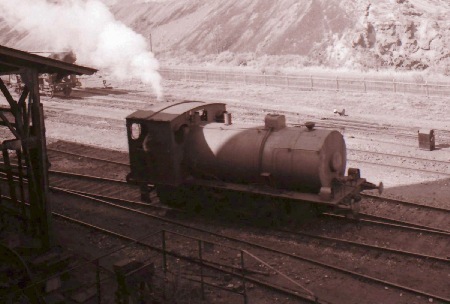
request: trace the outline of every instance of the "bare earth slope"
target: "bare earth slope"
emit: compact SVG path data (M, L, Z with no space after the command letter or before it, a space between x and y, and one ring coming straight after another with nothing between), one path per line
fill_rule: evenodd
M294 58L301 65L319 65L331 67L348 67L377 68L389 66L401 69L427 69L450 75L450 3L446 0L382 0L378 1L358 0L281 0L277 1L253 0L202 1L198 0L169 0L163 1L135 0L125 1L103 0L111 9L118 19L150 39L150 33L154 50L162 57L164 53L177 56L183 56L187 53L202 58L211 58L211 54L227 53L228 63L241 64L265 55L273 55ZM50 50L52 46L42 45L31 33L23 33L18 26L11 28L0 18L1 44L28 50Z
M151 32L155 50L160 51L169 50L180 54L186 51L202 55L227 51L235 53L246 53L246 60L266 54L271 55L294 55L303 57L305 65L346 66L353 67L358 64L363 67L376 68L387 66L403 69L430 69L447 74L450 72L450 3L446 0L383 0L377 1L343 0L313 0L307 1L285 0L276 1L254 0L205 1L191 0L170 0L162 2L136 1L131 5L118 2L111 7L117 17L148 37Z

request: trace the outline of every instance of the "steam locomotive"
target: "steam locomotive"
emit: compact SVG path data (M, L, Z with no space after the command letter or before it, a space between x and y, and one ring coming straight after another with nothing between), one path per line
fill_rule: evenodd
M149 110L139 110L126 117L131 172L127 176L128 182L143 185L154 184L161 202L173 206L185 199L189 189L198 189L241 193L289 200L293 202L306 202L341 209L355 215L358 211L361 191L367 189L382 189L382 184L377 186L360 177L360 169L350 168L345 177L346 161L346 146L343 136L338 131L316 128L314 123L308 122L299 127L287 127L284 115L270 114L266 115L264 125L252 127L234 124L225 104L221 103L207 103L199 101L184 101L158 104ZM214 204L213 200L208 204Z

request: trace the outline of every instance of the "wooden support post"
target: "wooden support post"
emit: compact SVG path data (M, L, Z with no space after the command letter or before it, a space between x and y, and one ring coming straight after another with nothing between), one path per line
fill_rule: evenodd
M98 258L95 262L96 268L96 279L97 297L97 303L100 304L101 304L101 300L102 296L101 295L101 288L100 271L100 262Z
M166 245L165 232L166 231L162 230L162 242L163 258L163 269L165 274L167 271L167 262L166 249Z
M242 273L243 285L243 289L244 303L247 304L248 302L247 292L246 287L246 278L245 274L244 257L244 253L242 249L240 253L241 259L241 267Z
M199 259L200 263L200 268L201 286L202 300L205 300L204 280L203 271L203 266L202 249L202 241L200 240L198 240Z
M10 196L12 200L14 205L17 206L18 200L17 202L16 186L13 177L12 169L10 161L9 152L7 148L3 147L2 151L3 155L5 169L9 186L9 188Z
M24 183L23 172L23 167L22 154L21 150L16 150L16 153L18 161L18 169L19 185L21 208L23 231L27 231L28 227L26 219L26 215L25 200L26 200L25 195Z
M43 106L40 101L39 88L38 71L29 68L22 76L30 92L30 100L28 112L31 113L32 128L30 128L30 136L36 137L37 143L37 147L29 150L29 185L31 212L31 218L32 222L37 224L37 235L42 241L44 250L54 245L54 241L51 221L52 213L50 202L48 200L48 164L46 142L45 128Z

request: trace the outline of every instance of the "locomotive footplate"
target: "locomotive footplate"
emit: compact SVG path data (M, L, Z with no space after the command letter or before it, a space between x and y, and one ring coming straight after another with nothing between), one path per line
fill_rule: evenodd
M341 182L333 188L332 193L329 197L325 198L318 194L293 191L279 189L264 185L248 185L219 181L206 180L202 179L191 178L186 185L193 186L199 186L224 190L257 194L288 199L304 203L310 203L319 204L335 208L355 214L359 213L359 202L361 198L359 194L362 190L371 189L377 189L381 190L382 185L378 186L367 182L365 178L359 178L351 181Z

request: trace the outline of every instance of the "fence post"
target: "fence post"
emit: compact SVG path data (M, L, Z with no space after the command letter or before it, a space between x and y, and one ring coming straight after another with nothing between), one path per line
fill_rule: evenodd
M162 242L163 258L163 267L165 274L167 271L167 265L166 248L165 231L166 230L162 230Z
M243 282L243 289L244 303L247 304L248 302L248 300L246 290L246 281L244 265L244 253L242 249L240 253L241 255L241 266Z
M313 77L311 74L310 77L311 90L313 90L314 86L313 88Z
M396 92L396 85L395 78L393 78L393 90L395 94Z
M96 268L96 279L97 297L97 303L100 304L101 302L101 290L100 273L100 269L99 260L98 258L95 262Z
M339 91L339 83L338 76L336 76L336 90Z
M203 266L202 249L202 245L201 247L202 241L198 239L199 258L200 262L200 270L201 284L202 300L205 300L204 283L203 270Z

